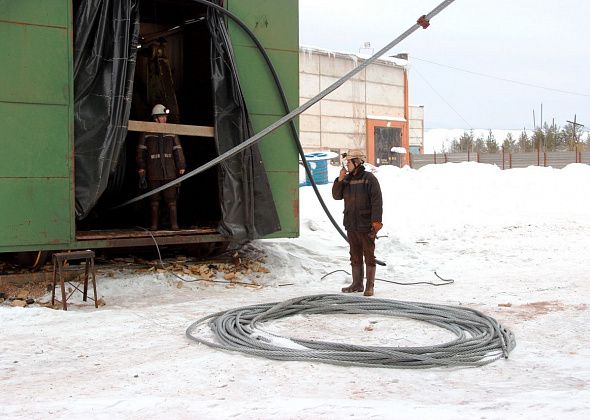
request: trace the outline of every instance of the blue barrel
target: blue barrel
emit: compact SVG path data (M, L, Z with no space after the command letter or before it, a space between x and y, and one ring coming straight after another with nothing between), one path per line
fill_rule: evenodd
M328 160L333 158L326 153L320 152L305 154L305 157L307 161L313 178L316 184L320 185L328 183ZM309 177L306 172L306 180L305 185L310 187L311 183Z

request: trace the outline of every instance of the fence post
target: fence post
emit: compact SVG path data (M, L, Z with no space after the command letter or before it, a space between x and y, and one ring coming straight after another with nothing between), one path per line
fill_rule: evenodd
M544 156L544 167L548 166L547 165L547 153L545 150L543 154Z
M505 170L505 149L503 145L502 148L502 170Z
M540 166L540 148L537 148L537 166Z
M434 150L434 156L433 154L434 158L434 164L437 164L437 160L436 153Z
M468 162L470 162L470 150L468 147L467 154Z
M410 153L408 154L409 158L409 165L411 169L413 165L412 164L412 153Z
M476 156L477 162L478 163L480 163L480 152L478 151Z
M444 163L448 163L448 160L447 153L444 153Z
M512 153L509 153L509 169L512 169Z

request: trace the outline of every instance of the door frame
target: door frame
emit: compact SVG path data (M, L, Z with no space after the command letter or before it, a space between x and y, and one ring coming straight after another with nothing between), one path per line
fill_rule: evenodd
M375 146L375 127L384 127L397 128L401 129L401 144L406 150L405 162L408 162L409 156L409 122L405 119L373 119L367 118L366 124L367 158L369 164L376 165Z

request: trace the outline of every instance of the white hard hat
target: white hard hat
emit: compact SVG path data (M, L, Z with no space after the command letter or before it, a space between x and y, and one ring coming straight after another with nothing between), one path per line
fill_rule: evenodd
M165 107L164 105L160 104L156 104L153 108L151 114L153 118L153 116L162 115L166 115L170 113L170 110Z

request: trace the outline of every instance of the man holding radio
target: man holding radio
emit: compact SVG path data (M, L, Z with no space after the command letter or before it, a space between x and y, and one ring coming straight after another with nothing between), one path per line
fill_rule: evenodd
M366 171L363 165L367 157L359 149L352 149L343 155L345 166L341 170L339 176L334 182L332 190L333 198L337 200L344 199L344 226L346 230L350 248L350 256L353 281L351 285L342 289L343 293L364 292L364 296L373 296L376 270L376 264L374 251L377 232L382 228L382 196L378 179L371 173ZM363 284L363 256L366 267L366 288Z

